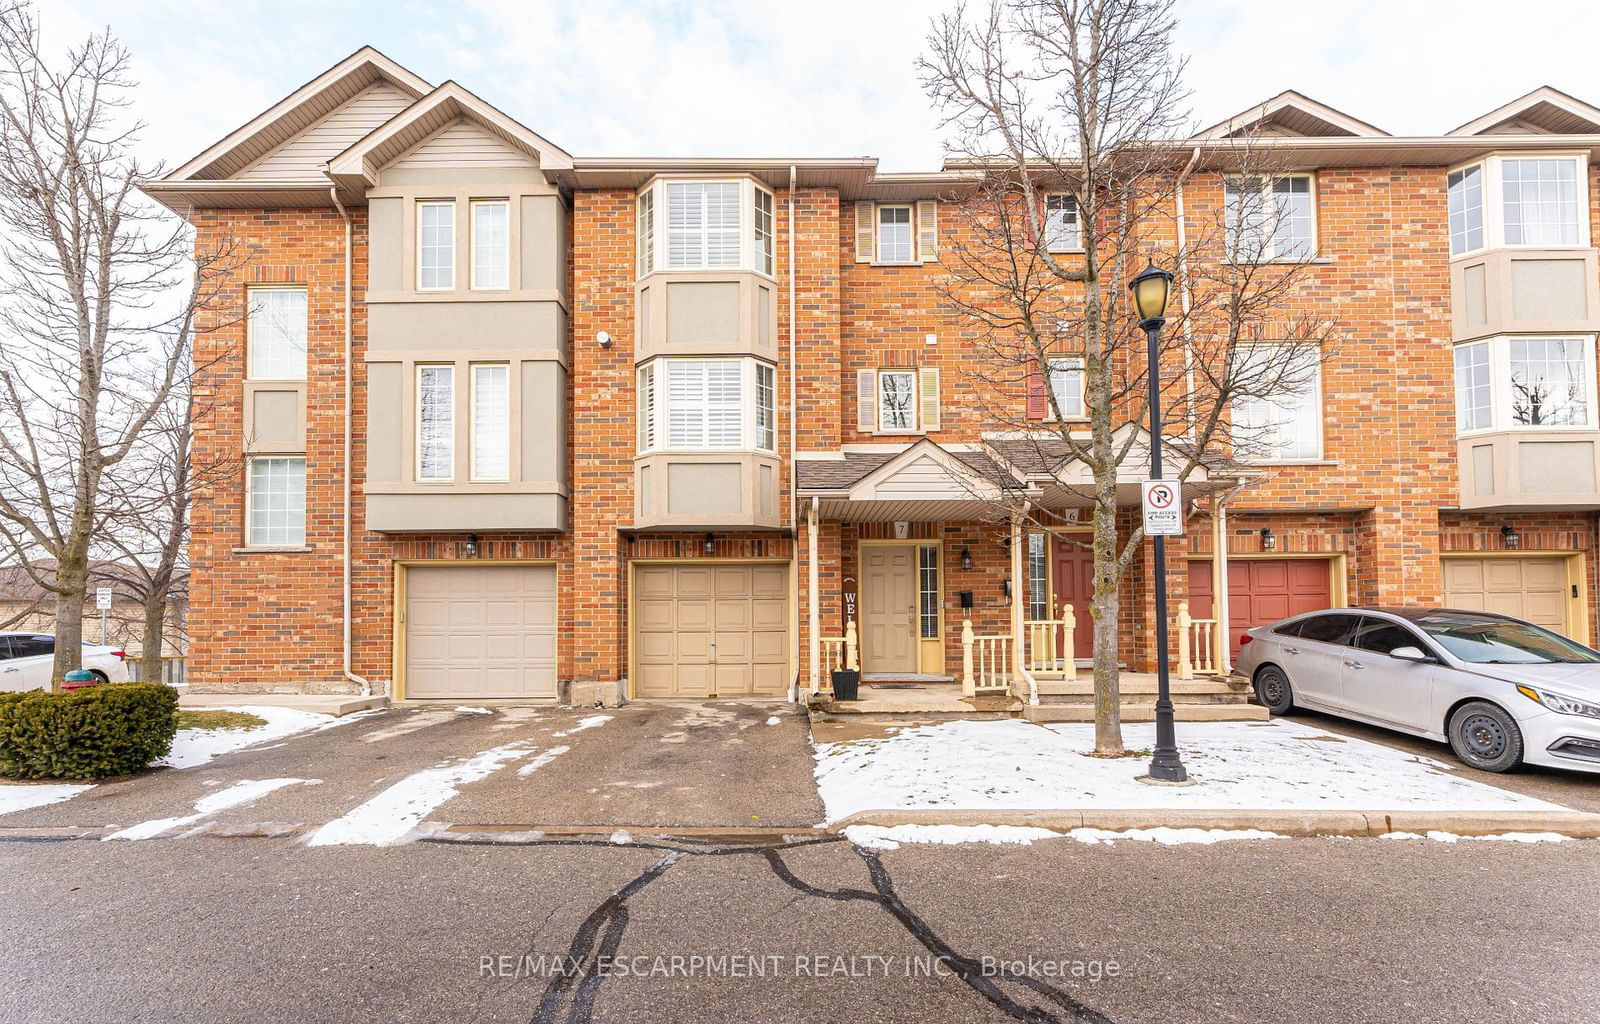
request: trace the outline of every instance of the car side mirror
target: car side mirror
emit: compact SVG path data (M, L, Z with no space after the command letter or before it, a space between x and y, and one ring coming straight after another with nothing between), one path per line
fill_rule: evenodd
M1404 661L1422 663L1434 660L1420 649L1414 646L1402 646L1394 649L1390 652L1389 657Z

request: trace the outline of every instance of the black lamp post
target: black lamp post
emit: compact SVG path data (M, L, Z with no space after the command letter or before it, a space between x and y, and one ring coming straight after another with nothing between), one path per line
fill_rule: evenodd
M1155 591L1158 697L1155 707L1156 741L1148 776L1159 782L1180 783L1188 781L1187 771L1181 760L1176 744L1173 703L1170 697L1165 542L1164 536L1154 536L1154 587ZM1151 264L1130 283L1135 309L1147 336L1147 374L1151 480L1163 479L1162 461L1159 362L1158 355L1160 331L1164 324L1173 275Z

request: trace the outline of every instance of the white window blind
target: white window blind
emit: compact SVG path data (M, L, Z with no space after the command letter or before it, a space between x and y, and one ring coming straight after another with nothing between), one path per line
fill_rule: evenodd
M877 235L877 261L883 263L908 263L914 260L914 236L912 220L912 207L903 205L879 205L877 209L878 230Z
M657 446L656 420L657 412L655 386L655 364L649 364L640 368L638 374L637 410L638 422L638 447L640 451L651 451Z
M763 364L756 364L756 448L771 451L775 450L775 367Z
M1228 259L1238 263L1305 260L1315 255L1315 215L1310 177L1298 175L1273 179L1251 178L1228 180L1225 185L1226 217Z
M774 195L756 187L754 194L753 236L755 269L769 275L774 274Z
M421 202L417 207L418 243L418 288L424 290L446 290L454 288L454 204L449 202Z
M249 463L246 501L247 509L246 542L247 546L302 546L305 542L305 457L252 458Z
M1084 380L1083 360L1076 358L1052 359L1049 364L1049 385L1053 393L1056 407L1064 418L1083 416Z
M668 412L668 444L674 448L737 448L743 444L742 366L739 360L671 360L667 364Z
M255 379L306 380L307 354L307 292L300 288L251 288L249 292L248 340L249 358L249 377Z
M472 219L472 288L477 289L503 289L508 287L509 261L509 202L502 200L482 200L471 203Z
M668 235L667 263L670 268L735 267L740 263L740 185L736 182L672 182L667 185Z
M1048 252L1074 251L1082 247L1080 229L1075 201L1071 195L1054 194L1046 196L1046 240Z
M637 240L638 275L642 277L654 271L655 260L655 195L653 189L648 189L639 195L636 230Z
M1321 410L1319 354L1312 349L1287 351L1284 346L1258 345L1243 353L1244 365L1235 373L1240 392L1232 402L1233 440L1238 454L1247 460L1262 461L1304 460L1321 458Z
M1573 158L1540 158L1536 159L1503 159L1500 164L1504 205L1505 244L1536 246L1578 244L1581 237L1579 191L1577 160Z
M451 480L453 475L454 414L454 368L450 366L420 366L418 370L418 426L417 430L418 480Z
M472 367L472 389L471 454L473 480L500 481L509 479L510 441L509 402L509 366L503 364L477 364Z

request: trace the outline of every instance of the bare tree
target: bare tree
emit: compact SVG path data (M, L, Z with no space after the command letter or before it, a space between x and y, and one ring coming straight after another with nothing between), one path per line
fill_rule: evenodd
M27 4L0 7L0 313L0 541L17 564L53 563L52 571L34 573L37 583L55 596L55 681L81 663L82 613L92 547L102 525L98 503L106 474L128 457L170 398L182 375L197 310L205 305L227 250L190 255L185 227L155 210L136 191L136 183L160 169L142 166L133 154L140 123L129 115L128 52L107 33L95 34L54 61L42 51L38 23Z
M1127 301L1126 282L1151 259L1178 268L1182 300L1173 303L1159 358L1164 453L1180 481L1227 455L1249 457L1251 445L1275 443L1273 419L1234 430L1230 411L1290 395L1316 370L1327 322L1277 313L1314 253L1280 250L1280 226L1291 211L1265 191L1178 221L1179 192L1197 170L1181 78L1185 62L1171 48L1174 0L993 0L975 15L962 5L935 20L921 67L926 88L944 115L951 166L970 169L975 183L960 196L962 230L946 251L946 302L979 336L976 382L990 430L1032 446L1037 464L1080 463L1093 481L1075 496L1091 507L1093 567L1092 629L1096 753L1121 755L1118 629L1120 588L1143 538L1140 526L1118 522L1118 489L1148 461L1146 339ZM1217 165L1267 182L1267 153L1245 135ZM1005 495L997 512L1049 528L1063 519L1019 494ZM1081 376L1083 414L1063 408L1051 374L1066 359ZM1047 405L1030 416L1016 401L1026 389Z

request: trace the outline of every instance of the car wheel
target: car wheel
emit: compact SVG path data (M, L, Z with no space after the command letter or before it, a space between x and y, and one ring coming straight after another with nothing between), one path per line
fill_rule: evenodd
M1278 666L1268 665L1258 671L1255 678L1255 690L1257 699L1274 716L1287 715L1293 708L1293 689L1287 676Z
M1484 701L1474 701L1460 707L1450 720L1447 731L1451 749L1461 761L1471 767L1490 772L1506 772L1521 764L1524 748L1520 730L1512 717L1497 705Z
M91 669L90 671L97 684L105 684L109 683L109 677L102 671L95 669Z

